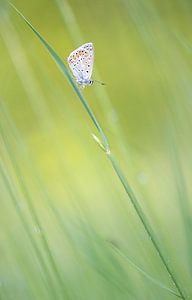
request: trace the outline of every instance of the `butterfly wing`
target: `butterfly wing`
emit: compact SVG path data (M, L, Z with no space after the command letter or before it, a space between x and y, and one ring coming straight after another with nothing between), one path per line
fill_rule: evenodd
M85 80L89 80L91 77L93 68L94 58L94 48L92 43L86 43L75 50L69 55L68 60L69 66L73 74L77 81Z

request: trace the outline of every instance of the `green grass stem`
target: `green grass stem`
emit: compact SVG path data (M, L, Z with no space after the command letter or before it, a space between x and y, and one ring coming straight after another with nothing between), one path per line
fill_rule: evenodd
M181 298L185 300L186 299L182 290L170 267L169 266L167 261L164 256L156 239L154 232L149 224L148 220L139 203L135 195L130 187L128 182L111 152L108 140L103 130L96 117L92 111L85 98L80 91L76 83L75 83L63 61L54 50L48 43L23 15L19 12L17 8L11 4L11 5L20 16L31 29L39 39L49 53L69 82L80 100L100 135L101 141L102 144L115 172L123 186L132 203L139 218L142 223L144 228L152 243L154 247L170 277Z

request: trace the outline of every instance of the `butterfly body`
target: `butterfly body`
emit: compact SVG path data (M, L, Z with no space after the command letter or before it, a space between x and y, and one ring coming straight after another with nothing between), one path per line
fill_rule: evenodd
M91 79L94 61L94 48L92 43L86 43L81 46L72 52L69 56L67 60L68 60L69 66L77 83L82 87L93 84L94 81Z
M77 83L81 86L83 86L92 85L94 82L94 80L89 79L91 80L87 79L83 79L77 80L76 78Z

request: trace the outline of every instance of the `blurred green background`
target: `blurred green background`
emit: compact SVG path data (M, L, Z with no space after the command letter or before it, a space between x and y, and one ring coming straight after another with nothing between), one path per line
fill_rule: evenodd
M99 148L91 137L95 130L78 98L38 40L12 8L0 0L0 120L1 128L0 151L0 188L1 192L0 233L1 252L0 265L0 300L59 299L120 299L141 300L177 298L148 279L130 263L129 259L155 279L177 292L120 183L104 153ZM81 0L13 0L14 4L54 48L65 62L70 52L85 42L93 42L95 49L95 61L93 78L104 81L106 86L96 85L85 88L82 92L101 123L110 141L111 147L151 224L172 270L187 300L192 298L191 276L192 272L192 226L191 200L192 158L191 154L192 110L192 38L191 30L192 6L191 0L99 0L95 1ZM118 248L122 255L113 250Z

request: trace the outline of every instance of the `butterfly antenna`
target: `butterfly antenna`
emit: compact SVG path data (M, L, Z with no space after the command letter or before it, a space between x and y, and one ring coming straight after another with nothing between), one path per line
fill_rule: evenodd
M102 85L107 85L105 83L97 80L93 80L93 81L98 83Z

